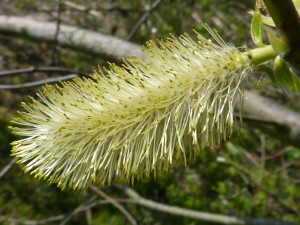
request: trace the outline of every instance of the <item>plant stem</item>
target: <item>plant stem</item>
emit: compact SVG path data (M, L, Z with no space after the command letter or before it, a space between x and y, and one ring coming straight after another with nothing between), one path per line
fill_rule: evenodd
M290 51L286 53L285 58L293 67L295 69L300 73L300 44L299 40L300 26L300 20L299 15L292 1L293 0L263 0L282 38L286 40L290 48Z
M277 54L271 45L267 45L269 46L266 46L250 50L247 52L252 64L257 65L261 63L265 62L276 57L277 55Z

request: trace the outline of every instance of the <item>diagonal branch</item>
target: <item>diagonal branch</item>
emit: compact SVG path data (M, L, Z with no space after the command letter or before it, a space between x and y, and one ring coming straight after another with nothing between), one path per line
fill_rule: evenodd
M261 219L242 219L235 217L217 214L210 213L187 209L181 208L176 206L172 206L160 203L144 198L137 193L132 189L126 186L124 189L126 195L135 200L137 204L150 209L175 215L182 216L208 222L223 224L242 225L291 225L294 223L282 221L277 221Z
M156 0L152 5L149 10L147 10L144 14L134 26L131 31L129 35L128 36L127 40L131 40L134 35L138 30L141 26L147 19L153 10L158 7L158 5L163 1L161 0Z
M17 160L17 158L15 158L9 162L0 172L0 178L2 178L11 168L16 162Z
M92 186L91 188L94 192L102 197L108 201L123 213L124 215L129 221L132 225L137 225L137 223L135 219L133 217L120 203L116 201L112 198L106 194L102 191L98 189L97 188Z

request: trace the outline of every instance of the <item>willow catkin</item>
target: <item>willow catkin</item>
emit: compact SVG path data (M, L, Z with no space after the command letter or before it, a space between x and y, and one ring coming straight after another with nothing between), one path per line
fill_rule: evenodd
M144 179L152 175L157 176L167 171L174 161L187 162L187 155L194 157L199 155L201 149L207 147L214 148L231 135L234 123L233 112L237 96L242 92L241 83L250 71L249 63L238 49L227 44L216 33L206 26L217 44L213 43L197 33L198 39L196 43L186 33L178 38L171 36L165 41L148 41L143 50L149 60L146 61L138 57L127 58L121 67L112 64L107 68L93 74L93 79L77 78L69 82L62 82L58 85L47 85L38 93L39 101L32 98L30 103L23 103L24 110L12 121L15 125L12 129L14 133L24 138L13 143L12 154L19 158L18 162L24 164L24 169L39 178L47 179L49 183L55 183L63 189L67 187L80 190L92 184L105 185L115 181L121 183Z

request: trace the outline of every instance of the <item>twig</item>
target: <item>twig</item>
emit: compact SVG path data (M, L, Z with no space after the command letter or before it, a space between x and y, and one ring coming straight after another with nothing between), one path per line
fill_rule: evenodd
M17 158L15 158L9 162L0 172L0 178L2 178L5 174L6 173L10 170L10 168L14 165L17 160Z
M137 223L135 219L133 217L120 203L116 201L112 198L100 190L95 187L91 187L92 190L102 197L108 201L123 213L123 214L129 221L132 225L137 225Z
M75 73L80 75L84 75L84 74L73 71L66 68L60 67L39 67L31 66L31 67L19 69L8 70L4 71L0 71L0 77L4 77L14 75L20 74L24 74L38 72L44 72L48 73L49 72L66 73Z
M95 198L92 198L90 199L77 207L62 220L59 225L65 225L72 217L81 212L84 211L88 210L93 207L97 205L96 203L98 202L94 201ZM92 206L91 204L92 202Z
M158 5L163 1L161 0L156 0L151 6L149 10L146 11L136 24L135 24L130 33L128 36L127 40L131 40L134 35L138 30L140 27L146 20L154 9L158 7Z
M61 19L62 6L62 2L61 0L57 0L58 4L57 13L56 29L55 31L53 43L52 60L52 65L56 65L57 61L57 58L59 54L58 45L58 36L60 31Z
M128 187L125 187L124 190L127 195L132 199L136 200L136 204L158 211L167 213L175 215L187 217L204 221L217 223L222 224L248 225L291 225L294 223L282 221L277 221L261 219L242 219L228 216L224 215L209 213L186 209L175 206L171 206L156 202L147 199L142 197L132 189Z
M87 202L83 203L83 204L75 208L70 214L66 215L62 215L52 216L46 219L42 220L25 220L25 221L21 219L11 218L7 216L0 216L0 221L8 221L12 224L16 224L33 225L41 225L59 222L60 221L62 221L61 224L66 224L72 217L81 212L83 212L89 210L94 207L101 204L111 204L111 202L107 200L96 200L89 203L87 205ZM128 203L128 202L131 203L131 201L126 199L117 199L116 201Z
M247 115L240 117L240 115L236 114L235 113L235 117L237 120L241 120L246 122L247 123L257 124L262 125L266 125L274 127L276 129L283 131L288 131L289 129L289 127L285 124L277 122L279 121L269 120L264 118L260 118L252 116Z
M64 4L69 7L73 9L75 9L79 11L84 11L82 12L88 13L94 16L101 18L103 18L103 14L102 13L92 9L90 9L87 7L71 1L65 1Z
M81 75L78 74L70 74L68 75L51 78L46 79L38 81L30 82L19 84L11 84L3 85L5 84L0 84L0 89L12 90L16 89L32 87L39 86L46 84L53 83L60 81L68 80L73 79Z
M86 210L85 209L86 215L87 225L91 225L92 223L92 212L90 208Z
M252 171L251 172L247 170L246 169L235 162L227 158L225 162L226 163L228 163L233 166L241 172L248 176L251 180L254 185L258 188L265 192L266 194L270 196L284 208L288 210L290 212L296 215L300 216L300 211L295 208L283 199L279 198L276 194L272 192L267 188L259 183L253 178Z
M269 160L270 160L278 157L284 154L285 153L286 153L292 150L293 148L290 146L287 147L280 151L277 151L273 154L265 157L267 158L264 159Z
M142 197L132 189L128 187L124 187L125 194L126 194L131 198L136 200L136 204L138 204L148 208L162 212L169 213L175 215L177 215L187 217L204 221L208 221L217 223L228 224L241 224L241 225L245 224L243 220L238 219L234 217L227 216L209 213L201 212L195 210L191 210L182 208L175 206L171 206L156 202L147 199Z
M96 200L89 203L87 204L86 202L75 208L70 214L66 215L64 219L61 223L60 225L63 225L67 223L72 217L81 212L83 212L89 210L90 210L95 207L99 205L106 204L111 204L111 201L107 200ZM133 203L133 205L136 201L132 199L115 199L113 200L119 203Z
M15 219L16 218L11 218L3 216L0 217L0 221L9 221L11 225L12 224L16 224L33 225L42 225L56 222L62 220L64 217L64 215L56 215L58 216L53 216L43 220L27 220L27 221Z
M76 215L82 212L86 212L99 205L104 204L111 204L111 201L107 200L94 200L94 198L91 198L91 199L85 202L77 207L70 213L66 215L64 215L64 217L60 224L58 225L64 225L68 222ZM119 202L130 203L134 203L134 199L133 201L129 199L114 199L114 201Z

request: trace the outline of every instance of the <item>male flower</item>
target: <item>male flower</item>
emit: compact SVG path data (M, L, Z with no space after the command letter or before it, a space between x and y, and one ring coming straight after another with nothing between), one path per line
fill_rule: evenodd
M19 163L25 164L24 169L37 177L46 179L51 183L57 183L60 188L70 187L76 189L83 189L92 184L104 185L113 182L132 182L149 177L152 173L155 177L167 171L174 161L187 162L189 158L199 155L201 149L208 147L213 148L224 141L231 135L234 122L233 111L237 96L241 94L241 83L250 71L249 63L239 50L227 44L210 28L206 27L217 43L213 43L197 33L198 39L196 43L186 33L177 39L172 36L165 41L154 42L150 40L143 50L149 61L136 57L126 59L121 67L111 64L109 68L92 75L93 79L85 78L77 78L70 82L62 82L58 85L47 85L38 93L39 101L32 98L30 104L23 103L24 112L19 113L19 117L14 119L13 133L25 137L13 143L13 155L19 158Z

